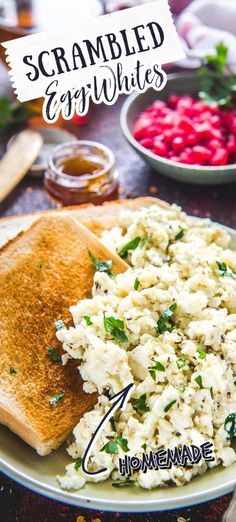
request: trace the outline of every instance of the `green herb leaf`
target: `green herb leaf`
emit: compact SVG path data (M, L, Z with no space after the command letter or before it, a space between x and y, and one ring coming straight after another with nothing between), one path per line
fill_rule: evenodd
M147 448L147 444L145 443L141 446L144 450L145 452Z
M116 443L121 447L121 449L125 452L131 451L130 450L128 446L128 440L119 436L115 438Z
M116 432L116 425L115 420L113 417L110 419L110 423L113 431Z
M47 351L47 352L49 356L52 361L52 362L57 363L61 363L61 355L58 353L57 349L52 346L50 346Z
M156 373L157 371L164 372L166 370L162 363L161 364L158 360L154 365L154 366L148 368L150 374L154 381L156 380Z
M13 125L15 126L26 122L35 112L30 107L30 103L20 103L16 102L10 98L6 97L0 97L0 130L1 134L5 133L9 131Z
M215 54L205 56L205 65L200 69L201 85L199 96L209 105L214 106L231 106L235 101L235 91L236 75L228 72L230 71L227 69L228 49L223 43L219 43L216 47L216 51Z
M149 412L150 410L149 406L147 404L147 396L148 395L144 394L137 399L133 401L133 408L138 412L144 413L145 412Z
M57 320L56 322L55 320L55 324L54 322L57 331L61 330L61 329L65 328L65 325L63 321L61 320Z
M106 317L104 312L104 319L103 321L106 332L110 333L115 340L122 344L128 342L128 339L124 331L124 322L120 320L113 317Z
M214 399L213 389L212 385L210 389L211 398Z
M89 326L93 325L93 323L91 319L91 317L86 315L85 317L84 315L84 318L86 322L87 325Z
M115 489L116 488L131 487L137 483L133 480L132 480L127 479L123 481L119 481L112 483L112 485Z
M126 452L130 451L128 445L128 440L119 436L114 439L109 440L103 447L100 451L104 451L109 454L118 454L119 452L118 446L125 452Z
M236 412L232 412L227 416L225 420L224 427L225 430L228 434L228 439L233 440L236 436Z
M137 291L138 290L140 286L140 282L138 278L136 278L134 282L134 289Z
M59 401L63 399L65 395L62 391L61 393L58 393L51 397L49 401L52 406L56 405Z
M139 245L141 249L142 248L146 245L148 241L148 237L147 236L145 237L142 239L141 240Z
M179 230L175 237L175 241L182 239L185 233L186 233L186 229L181 226L179 226Z
M173 405L177 403L177 400L174 400L172 401L168 404L167 405L164 409L164 412L167 413L168 413L168 412L173 406Z
M11 366L9 370L10 374L17 374L17 372L16 368L12 367Z
M1 97L3 98L0 98L0 127L2 128L6 127L10 124L12 111L10 98L5 97Z
M83 459L80 457L76 460L76 461L74 465L74 469L77 470L81 467Z
M177 366L179 370L180 369L184 367L185 365L186 367L187 361L183 359L179 359L177 362Z
M101 262L95 258L91 252L89 250L89 256L96 271L102 272L106 272L112 268L112 260L109 260Z
M117 276L118 275L113 273L109 271L108 270L107 275L113 280L115 280Z
M109 454L116 454L116 456L119 452L117 442L113 440L111 440L107 442L100 451L104 451Z
M233 279L236 280L236 274L231 270L230 270L224 262L219 262L221 261L216 260L216 263L218 267L218 271L217 269L214 269L215 274L216 274L222 277L228 277Z
M119 256L123 258L127 257L129 250L135 250L139 245L142 240L141 239L139 236L136 236L136 237L124 245L119 252Z
M199 354L199 359L204 360L206 357L207 353L198 348L197 351Z
M199 375L194 379L195 381L198 385L200 389L204 389L204 388L201 375Z
M171 332L172 331L173 327L170 322L170 317L171 319L173 315L177 308L177 304L175 303L173 303L169 308L162 313L157 323L157 329L158 333L163 333L167 331Z

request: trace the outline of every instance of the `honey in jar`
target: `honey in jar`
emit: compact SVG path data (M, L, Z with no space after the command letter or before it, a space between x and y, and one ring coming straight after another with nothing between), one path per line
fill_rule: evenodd
M118 175L115 166L115 161L113 153L105 146L96 142L82 141L74 141L56 147L53 155L49 162L48 168L45 174L44 184L47 192L52 199L59 205L76 205L82 203L87 203L100 204L108 200L116 199L118 195Z

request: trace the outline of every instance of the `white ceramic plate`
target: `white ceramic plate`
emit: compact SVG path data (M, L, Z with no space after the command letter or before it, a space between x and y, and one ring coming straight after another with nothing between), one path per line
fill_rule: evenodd
M64 473L64 468L71 460L66 451L66 445L47 457L40 457L19 438L4 427L0 426L0 470L11 478L34 491L59 501L78 506L103 510L123 512L146 512L166 510L181 508L211 500L231 492L236 486L236 463L227 468L219 467L207 472L205 475L194 478L189 484L180 488L174 486L156 489L150 491L135 487L131 487L119 489L113 489L111 481L94 484L88 484L82 489L76 492L62 491L57 484L56 475ZM236 250L236 231L232 229L226 229L230 232L232 239L231 247ZM5 235L6 219L2 225L0 221L0 229ZM16 228L16 218L12 222ZM8 224L11 228L11 220Z

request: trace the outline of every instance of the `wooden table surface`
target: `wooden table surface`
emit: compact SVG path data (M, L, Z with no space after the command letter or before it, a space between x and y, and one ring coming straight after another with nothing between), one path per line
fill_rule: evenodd
M175 203L182 206L185 211L196 216L209 217L223 224L236 228L236 211L235 207L236 185L205 187L200 187L183 184L170 180L151 170L126 142L122 134L119 123L119 116L124 97L120 98L114 107L98 106L92 110L89 123L84 126L78 126L67 124L68 129L82 139L90 139L99 141L109 146L115 154L120 175L121 197L133 197L141 195L155 195L171 203ZM57 503L28 491L0 474L0 522L29 522L36 518L37 522L58 522L62 520L69 522L131 522L149 522L153 521L164 522L206 522L220 522L223 513L229 502L230 496L218 500L208 504L177 512L173 512L145 515L104 514L71 507ZM6 216L25 213L49 208L53 206L43 189L42 180L37 180L27 176L6 201L0 207L0 216Z

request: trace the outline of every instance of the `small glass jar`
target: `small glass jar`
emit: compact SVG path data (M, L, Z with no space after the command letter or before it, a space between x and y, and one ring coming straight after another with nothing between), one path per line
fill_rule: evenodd
M117 199L118 195L118 173L116 168L114 155L111 150L102 144L90 141L72 141L56 147L52 156L49 161L44 180L44 186L49 196L60 206L75 205L86 203L100 204L108 200Z

